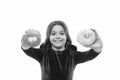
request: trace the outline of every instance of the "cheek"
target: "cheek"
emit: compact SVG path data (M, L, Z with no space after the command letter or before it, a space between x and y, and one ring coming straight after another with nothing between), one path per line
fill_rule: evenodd
M67 37L65 36L63 37L66 42L67 38Z
M54 38L53 36L50 36L49 40L50 39L51 42Z
M63 40L62 44L64 44L64 46L67 40L67 38L65 37L63 37Z
M50 43L53 44L54 44L54 37L52 36L50 36Z

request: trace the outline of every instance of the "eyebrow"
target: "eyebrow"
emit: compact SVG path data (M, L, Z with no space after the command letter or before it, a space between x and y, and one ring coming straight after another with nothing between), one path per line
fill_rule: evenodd
M53 32L57 32L55 31L50 31ZM66 32L64 31L59 31L62 32Z

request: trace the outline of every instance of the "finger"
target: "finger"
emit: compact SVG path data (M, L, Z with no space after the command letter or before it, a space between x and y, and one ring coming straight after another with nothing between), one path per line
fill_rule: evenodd
M99 38L100 39L96 39L96 41L89 47L94 48L102 48L103 46L102 40Z
M25 35L26 34L32 33L32 29L29 29L25 31Z
M29 29L28 32L31 33L35 33L35 30L33 29Z
M38 34L40 35L40 32L34 29L30 29L26 31L25 30L25 34L31 34L29 33Z
M94 35L99 36L97 31L94 29L90 29L96 34Z

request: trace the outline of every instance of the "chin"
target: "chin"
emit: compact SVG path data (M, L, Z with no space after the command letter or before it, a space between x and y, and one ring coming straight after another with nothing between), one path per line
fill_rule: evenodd
M62 46L54 46L55 48L59 48L57 49L64 47Z
M53 45L54 47L58 49L63 47L63 45L58 45L60 44L56 45Z

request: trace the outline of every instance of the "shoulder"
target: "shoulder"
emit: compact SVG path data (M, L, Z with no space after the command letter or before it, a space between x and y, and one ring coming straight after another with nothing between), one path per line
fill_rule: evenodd
M70 51L77 51L77 47L74 45L70 45L69 48Z
M69 55L74 56L78 51L77 52L77 47L74 45L70 45L68 49L67 50L69 54Z

